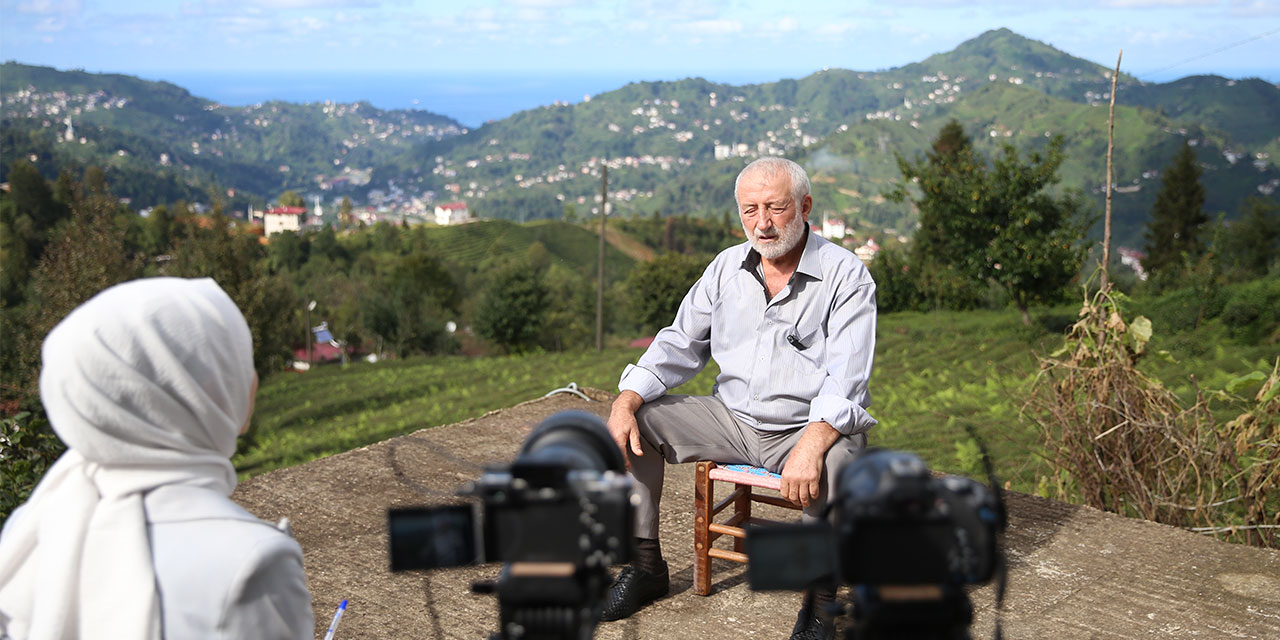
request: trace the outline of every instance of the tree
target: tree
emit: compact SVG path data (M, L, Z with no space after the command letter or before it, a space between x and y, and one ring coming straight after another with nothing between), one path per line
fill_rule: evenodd
M628 304L631 317L646 331L655 331L671 324L684 297L701 275L707 264L705 260L677 253L664 253L647 262L639 263L633 268L627 279L627 289L630 293Z
M264 251L254 235L241 232L232 220L220 214L204 216L192 216L183 220L174 242L174 259L165 270L165 275L190 278L211 277L224 289L240 309L250 327L253 340L255 366L263 378L269 372L283 369L287 358L291 356L289 345L294 340L296 324L291 321L300 304L291 286L282 276L268 274Z
M596 302L597 293L593 278L589 278L570 267L562 264L553 263L545 271L544 280L549 293L549 302L541 340L548 348L560 351L568 349L584 349L594 345ZM607 327L613 307L606 302L605 309Z
M308 261L311 249L311 244L309 238L298 232L285 230L271 235L267 247L267 261L271 272L289 271L296 272Z
M1229 271L1246 278L1266 276L1280 258L1280 204L1275 201L1254 196L1245 201L1243 215L1225 230L1225 237L1219 258Z
M451 275L437 259L429 254L412 254L396 259L389 270L378 277L367 295L365 303L366 313L364 324L401 357L416 353L432 354L451 350L454 345L445 328L446 323L456 315L462 297Z
M1163 172L1161 188L1153 206L1151 219L1144 234L1146 258L1142 260L1143 267L1154 276L1172 276L1186 260L1198 258L1205 251L1200 232L1209 219L1203 208L1206 196L1205 191L1199 180L1201 171L1196 162L1195 153L1186 141Z
M877 309L882 312L917 310L922 306L923 300L911 269L908 250L886 245L869 265L869 269L876 284L876 299Z
M914 282L913 288L935 308L965 309L976 306L981 297L981 283L973 283L971 259L976 247L982 243L985 226L975 205L983 187L982 180L985 173L985 162L973 150L970 141L957 121L951 120L944 126L924 159L909 162L898 156L897 161L905 183L915 183L922 195L914 199L908 192L906 184L900 184L887 194L895 201L911 200L919 212L919 228L912 239L908 270L901 273Z
M287 190L279 196L278 201L279 205L283 207L300 207L305 208L305 200L299 194L292 190Z
M1056 196L1046 190L1057 181L1056 172L1063 159L1061 152L1062 137L1051 143L1047 156L1033 152L1027 164L1023 164L1017 151L1006 144L990 175L990 191L983 196L998 222L988 244L985 263L978 265L978 273L1003 287L1021 313L1025 324L1030 325L1029 305L1050 301L1060 295L1065 285L1078 273L1087 251L1081 240L1090 224L1079 198L1071 194Z
M32 303L21 333L14 343L14 353L5 355L6 392L21 398L34 397L42 341L49 331L76 307L107 287L142 275L142 260L126 249L125 232L114 225L112 221L119 205L117 200L99 180L76 185L70 223L49 244L31 276Z
M957 122L953 121L944 126L926 158L909 161L897 158L903 179L889 195L898 200L910 199L920 212L920 227L913 241L911 265L917 288L936 305L960 308L976 305L989 282L1003 287L1021 313L1024 323L1030 324L1029 305L1053 299L1077 273L1086 251L1079 241L1089 224L1075 195L1055 195L1050 192L1063 159L1061 136L1053 138L1045 152L1032 152L1025 160L1012 145L1002 145L1000 155L990 164L975 152ZM918 185L920 196L909 194L908 184Z
M153 208L144 225L142 243L145 252L149 255L159 255L167 252L171 247L175 217L168 207L161 204Z
M549 292L539 272L525 261L507 262L499 267L483 292L478 303L474 325L477 333L509 353L521 353L533 347L543 328L549 304Z
M0 298L0 302L7 306L16 306L26 299L29 281L28 275L41 258L54 227L71 215L66 201L58 200L51 186L28 161L20 160L11 163L9 171L9 192L0 201Z
M345 268L350 259L350 255L338 240L337 235L333 228L325 224L311 239L310 256L314 257L319 256L327 258L341 268Z
M355 226L355 219L353 211L353 206L352 202L348 196L343 196L340 206L339 213L339 223L342 228L350 228Z

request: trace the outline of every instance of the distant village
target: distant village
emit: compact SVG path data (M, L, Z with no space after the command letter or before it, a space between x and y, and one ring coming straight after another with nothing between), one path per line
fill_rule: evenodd
M304 193L312 207L269 207L229 213L262 225L264 241L276 233L320 226L332 221L345 196L364 194L361 202L352 205L350 223L370 225L385 221L406 224L456 225L476 220L468 204L481 201L495 189L512 186L521 189L559 187L555 199L581 208L585 215L599 215L599 196L595 192L602 169L647 168L668 172L693 166L699 157L674 155L644 155L586 159L575 166L561 164L535 175L521 170L495 171L493 165L528 162L531 154L503 149L503 141L493 137L486 142L493 152L458 160L437 155L429 171L445 180L441 193L391 181L372 187L372 169L348 165L341 156L368 144L404 144L465 134L468 130L454 126L437 127L409 121L402 111L381 112L379 118L360 113L368 105L321 102L321 113L327 118L354 118L363 128L340 139L341 153L332 159L333 171L309 177L315 188ZM819 143L824 136L805 129L811 123L805 110L778 104L747 106L745 96L709 92L701 99L720 116L688 120L680 118L682 106L680 100L643 99L628 112L629 119L607 122L607 129L616 135L668 135L678 143L688 143L729 122L746 122L756 112L792 112L780 129L765 131L760 140L712 140L714 160L780 155ZM86 138L75 133L75 120L88 112L125 108L130 101L99 91L83 94L60 92L41 93L29 88L4 97L6 114L42 119L44 127L61 129L57 139L64 144L88 144ZM922 75L917 86L892 81L886 88L904 92L900 106L864 113L862 119L904 121L919 129L919 108L930 104L955 102L968 79L940 73ZM242 143L241 128L266 128L289 117L278 104L261 104L231 112L229 107L212 103L205 110L224 113L229 127L210 132L181 151L196 156L205 153L219 156ZM845 243L865 261L873 260L880 248L874 236L907 242L904 232L884 228L878 235L848 228L844 214L829 212L812 221L815 230L828 238ZM622 187L609 190L610 204L622 206L654 196L652 191ZM1271 164L1267 153L1248 155L1227 150L1222 153L1229 163L1248 161L1261 171ZM1127 183L1115 185L1118 193L1132 193L1160 176L1153 167ZM160 167L178 166L189 171L173 153L162 152L153 161ZM1119 251L1125 263L1133 265L1141 278L1140 252L1126 248ZM1015 66L1007 77L989 74L987 82L1025 83ZM993 138L1009 138L1017 132L997 124L984 133ZM1088 91L1084 97L1089 105L1104 106L1110 94ZM1257 186L1264 196L1280 188L1280 178ZM276 170L289 174L294 168L282 163ZM555 103L542 109L564 108L566 103ZM835 131L847 131L850 124L841 124ZM1187 136L1185 128L1169 132ZM198 211L208 208L198 203L192 206ZM122 148L115 154L128 156Z

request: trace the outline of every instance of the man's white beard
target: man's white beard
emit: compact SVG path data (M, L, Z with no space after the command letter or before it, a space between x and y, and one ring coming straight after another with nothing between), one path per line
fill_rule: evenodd
M769 237L758 234L755 229L750 229L744 224L744 231L752 246L764 259L775 260L785 255L797 246L804 237L805 227L805 221L802 216L796 215L789 224L781 228L774 227L773 233L778 237L775 241L768 243L760 243L760 237Z

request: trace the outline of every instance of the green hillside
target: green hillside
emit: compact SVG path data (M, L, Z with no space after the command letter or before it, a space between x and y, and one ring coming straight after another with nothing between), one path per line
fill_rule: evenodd
M1034 492L1044 469L1038 455L1037 431L1019 413L1038 364L1035 357L1059 346L1063 329L1076 319L1077 304L1045 310L1034 327L1024 327L1013 311L906 313L882 315L877 329L876 366L871 382L871 412L880 422L873 432L872 444L918 452L936 469L978 475L977 452L965 434L966 425L974 429L992 452L998 474L1017 490ZM281 374L265 380L258 398L253 434L234 461L242 477L351 449L423 428L456 422L541 396L570 382L613 391L622 368L639 357L643 350L618 348L602 352L550 353L504 358L441 357L323 367L305 375ZM1187 399L1197 392L1222 389L1237 376L1271 368L1276 349L1232 328L1230 320L1206 320L1199 329L1179 323L1188 314L1186 295L1178 294L1141 303L1139 311L1154 315L1154 350L1169 350L1173 359L1148 358L1142 367ZM710 393L716 371L714 364L676 393ZM1221 297L1235 299L1264 283L1236 288ZM1275 314L1258 329L1275 332Z
M1062 185L1093 196L1100 211L1110 69L999 28L916 63L878 72L829 69L801 78L738 87L697 78L666 82L634 82L577 104L540 106L466 132L448 118L418 111L380 111L366 104L265 104L233 109L195 97L175 86L125 77L6 64L0 74L4 124L0 142L9 157L33 156L47 177L68 163L106 165L112 184L139 207L175 199L224 201L233 210L274 197L287 188L329 201L344 195L356 201L419 217L440 200L464 199L481 216L519 221L593 213L602 167L608 162L610 202L621 215L722 215L731 201L726 182L745 160L767 153L797 157L819 175L819 206L860 228L911 231L913 212L878 198L885 184L898 178L893 154L919 154L945 121L956 117L988 152L1000 141L1023 147L1042 145L1046 131L1068 137ZM1120 74L1116 213L1119 241L1133 244L1147 217L1158 173L1184 139L1196 144L1211 212L1234 216L1246 195L1273 195L1280 186L1280 88L1260 81L1199 76L1160 85ZM66 140L67 116L76 129L71 141Z
M8 62L0 66L4 150L8 158L36 156L36 165L51 179L62 165L95 164L104 167L119 192L146 206L182 199L209 201L231 187L269 198L286 189L314 189L329 181L368 184L368 172L417 140L450 137L466 130L455 120L422 110L380 110L366 103L349 104L272 102L244 107L230 107L190 95L186 90L168 83L148 81L129 76L68 71ZM8 170L7 163L0 170L0 179Z
M557 221L545 220L522 224L501 220L484 220L462 225L417 227L414 231L423 238L423 247L442 261L473 270L478 269L487 257L525 254L535 242L543 244L554 263L562 264L576 272L594 277L597 269L599 235L579 226ZM635 261L611 245L606 245L606 267L610 280L625 278Z

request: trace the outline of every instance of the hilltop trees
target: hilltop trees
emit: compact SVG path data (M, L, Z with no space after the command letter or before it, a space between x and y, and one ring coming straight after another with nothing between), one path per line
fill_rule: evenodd
M1195 153L1186 141L1163 172L1162 185L1152 209L1152 215L1144 235L1146 242L1144 249L1147 255L1142 261L1143 267L1155 276L1169 276L1188 260L1197 258L1205 250L1201 230L1209 220L1203 209L1207 193L1200 182L1201 171L1196 162Z
M508 352L520 353L533 347L542 331L549 304L549 291L542 279L542 274L526 260L508 262L499 267L481 295L476 312L475 329L478 335L492 342Z
M29 304L19 313L6 313L4 367L5 395L24 403L35 403L36 375L39 369L40 349L44 336L74 308L107 287L142 275L142 262L126 245L126 233L112 222L119 205L95 172L90 171L84 187L76 184L69 203L70 221L59 233L53 234L33 270L19 276L29 281L30 293Z
M39 261L55 225L68 217L70 213L67 200L57 198L53 189L33 165L23 159L12 163L8 176L10 186L8 195L0 201L0 294L4 306L14 306L22 302L27 292L27 274Z
M653 332L671 324L684 297L705 269L707 262L698 258L675 253L664 253L647 262L637 264L628 277L627 286L630 293L629 308L631 318L647 332Z
M1226 230L1222 247L1216 248L1225 270L1243 278L1266 276L1273 267L1280 265L1280 203L1255 196L1245 201L1243 214Z
M365 323L372 332L381 337L400 358L415 353L433 354L451 350L451 339L445 329L446 323L457 313L461 298L461 294L451 275L439 261L429 254L413 254L397 258L388 271L377 276L365 299Z
M1077 273L1086 251L1078 242L1089 225L1077 196L1050 193L1063 160L1061 136L1053 139L1044 152L1034 151L1024 158L1012 145L1002 145L1000 155L989 163L976 152L958 122L953 120L943 127L926 158L913 160L897 159L903 180L889 196L898 200L911 200L920 211L920 227L913 241L910 264L906 272L913 279L921 304L935 307L964 308L976 306L989 282L1001 287L1021 313L1024 323L1030 324L1029 305L1052 300ZM912 184L919 188L917 197L907 186Z
M305 200L295 190L287 190L280 195L278 199L279 205L283 207L300 207L305 208Z

